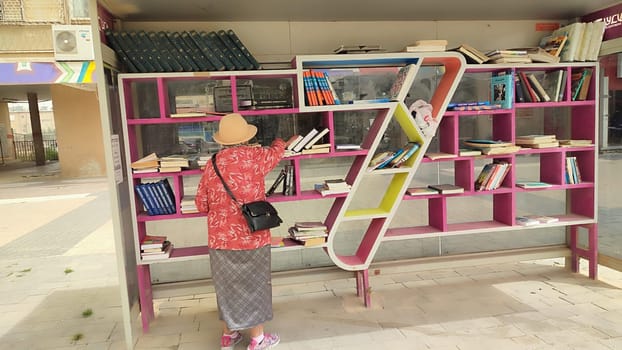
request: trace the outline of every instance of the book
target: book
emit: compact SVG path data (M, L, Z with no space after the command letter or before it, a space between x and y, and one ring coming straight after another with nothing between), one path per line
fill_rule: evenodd
M495 163L488 163L483 166L483 167L476 179L474 183L474 188L476 191L480 191L485 190L487 184L493 173L495 167Z
M491 102L495 104L499 104L501 108L508 109L512 108L512 104L514 95L513 91L514 83L513 85L514 79L513 74L505 72L492 76L490 81L491 85Z
M594 22L585 22L584 25L584 29L581 41L577 52L577 56L575 57L575 61L585 61L587 56L587 51L590 45L592 37L592 34L594 30Z
M548 183L539 181L516 181L516 186L521 188L528 189L532 189L545 188L552 187L552 185Z
M250 62L248 58L239 48L233 41L231 37L227 33L225 30L218 30L216 33L226 49L230 52L233 58L232 62L233 61L236 66L237 70L250 70L254 69L254 63Z
M321 140L321 138L329 132L329 128L325 128L320 131L306 144L304 146L305 149L310 149L314 145Z
M581 86L577 95L576 100L581 101L587 100L586 99L589 91L591 78L593 73L593 71L591 68L587 68L583 71L585 72Z
M587 75L590 74L587 72L592 70L589 68L585 68L579 71L573 71L571 75L571 97L572 101L578 100L581 89L584 84Z
M538 79L535 74L531 73L532 74L527 74L527 76L531 85L540 98L540 101L545 102L550 102L551 100L550 96L548 94Z
M603 39L603 37L606 27L605 21L597 21L593 23L594 27L593 30L592 35L585 59L587 61L598 61L598 58Z
M512 50L522 50L526 52L528 57L530 58L532 62L553 63L558 63L560 60L559 56L554 55L550 53L544 49L538 46L534 47L516 48Z
M250 52L237 35L233 30L229 29L226 32L229 36L234 44L237 46L240 51L252 65L254 70L260 69L261 65L256 59Z
M408 45L403 48L402 52L426 52L445 51L447 46L448 42L447 40L418 40L413 43Z
M560 55L561 61L566 62L570 62L575 61L575 57L577 56L577 52L583 36L584 27L584 23L579 22L575 22L557 29L558 30L553 31L552 36L566 36L567 38L566 42L562 50Z
M314 186L314 190L318 192L323 196L333 195L338 194L342 194L350 192L350 187L346 188L330 189L326 186L327 185L323 183L321 184L315 184Z
M316 237L305 239L297 239L289 237L293 240L293 241L300 245L307 247L322 246L326 243L326 238L324 237Z
M286 168L283 168L279 173L276 178L275 180L266 193L266 197L268 197L272 195L276 190L280 184L284 181L286 174L287 176L287 172Z
M445 159L449 159L458 157L456 154L440 152L427 152L426 154L425 152L425 157L430 159L432 160Z
M153 255L162 254L167 248L171 243L171 242L167 240L160 247L152 248L141 249L141 254L142 256L147 255Z
M554 56L559 57L566 43L568 37L565 35L547 35L541 40L539 46L548 53Z
M586 139L566 139L564 140L559 140L560 146L565 147L570 147L575 146L573 147L582 146L589 146L593 145L593 144L592 140Z
M271 236L271 248L276 248L285 247L284 237Z
M159 158L156 153L151 153L131 163L131 168L136 170L148 168L157 168L159 165Z
M428 187L432 189L436 190L441 194L457 194L462 193L464 192L464 188L451 184L436 184L434 185L429 185Z
M282 195L286 196L293 195L294 193L295 188L294 175L294 166L290 164L289 164L285 166L285 176L283 182Z
M191 37L189 31L181 31L183 32L174 33L174 37L179 41L179 43L190 56L191 58L199 68L200 71L212 71L216 70L215 66L210 62L210 57L205 56L204 52L199 48ZM213 54L209 53L209 56L213 56Z
M292 150L296 144L302 140L304 136L297 134L293 135L286 141L286 150Z
M522 71L518 72L522 85L524 88L526 94L526 98L528 95L528 102L540 102L540 99L527 76L525 72Z
M517 225L526 226L533 226L538 225L541 223L539 221L533 218L528 217L524 216L518 216L515 221Z
M295 152L299 152L304 148L302 147L306 146L309 141L315 137L319 132L316 128L312 128L299 142L295 144L291 150Z
M524 144L526 145L531 144L535 144L544 142L548 142L555 141L556 139L556 135L550 134L532 134L528 135L524 135L516 136L515 144Z
M459 156L478 156L482 154L483 153L479 150L473 149L460 148L462 149L459 149Z
M294 227L299 231L320 230L324 230L325 232L328 228L323 222L319 221L298 221L294 223Z
M208 31L210 32L201 31L199 34L205 44L216 56L219 60L225 66L225 70L234 70L237 68L233 60L232 62L233 54L228 51L220 39L215 31Z
M392 85L389 91L389 98L392 100L403 101L408 93L409 90L414 80L417 70L417 66L414 64L409 64L399 68L395 80Z
M336 146L336 150L360 150L362 149L360 144L337 144Z
M517 142L516 144L523 147L531 148L535 149L552 148L559 147L559 141L555 140L551 140L553 141L535 143L531 144L524 144Z
M141 241L140 248L141 250L145 249L158 248L162 248L164 243L167 239L167 236L161 235L146 235Z
M321 148L317 148L303 149L301 152L302 155L317 154L321 154L330 153L330 148L328 147L319 147Z
M485 63L490 60L485 53L465 43L464 43L459 46L449 50L451 51L455 51L460 53L464 56L468 63L480 64Z
M481 149L482 154L487 155L493 155L508 154L515 153L521 150L521 147L517 145L511 145L509 146L500 147L492 148L485 148Z
M412 187L407 189L406 194L411 196L415 196L434 195L439 194L439 191L435 189L426 186L422 186L420 187Z
M469 139L462 142L465 143L464 144L472 148L481 149L498 148L512 146L514 145L510 142L482 139Z
M525 218L537 220L540 224L548 224L552 223L559 222L559 218L550 216L533 214L534 215L524 215Z
M343 179L325 179L324 182L325 187L329 189L330 190L335 190L339 189L348 190L352 187Z
M149 196L149 195L146 191L145 187L144 187L140 184L139 184L135 186L135 191L140 199L143 205L144 209L150 217L151 216L158 215L155 204Z
M392 159L390 163L393 168L396 168L401 166L409 159L419 150L420 146L418 143L414 142L409 142L408 144L404 146L404 151L400 156L393 159Z
M141 254L141 259L144 261L149 261L162 260L170 258L170 256L173 250L173 245L171 242L161 253L153 254Z

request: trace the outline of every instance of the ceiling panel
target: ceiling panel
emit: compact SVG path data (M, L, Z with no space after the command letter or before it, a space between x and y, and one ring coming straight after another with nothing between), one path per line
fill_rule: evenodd
M128 21L318 21L415 20L502 20L545 19L568 20L620 3L614 0L433 0L378 0L372 1L350 0L219 0L185 0L165 1L143 0L99 0L112 14Z

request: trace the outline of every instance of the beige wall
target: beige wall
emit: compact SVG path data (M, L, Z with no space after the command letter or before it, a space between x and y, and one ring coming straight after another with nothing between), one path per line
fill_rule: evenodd
M56 84L51 86L51 93L53 103L57 138L58 142L61 176L67 178L76 178L105 176L106 167L104 156L103 143L97 92L64 85Z

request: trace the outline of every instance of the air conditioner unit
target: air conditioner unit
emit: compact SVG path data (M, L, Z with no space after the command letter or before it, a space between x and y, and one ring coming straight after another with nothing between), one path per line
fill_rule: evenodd
M90 25L53 25L52 28L53 38L54 54L56 61L88 61L94 59L93 42L91 27Z

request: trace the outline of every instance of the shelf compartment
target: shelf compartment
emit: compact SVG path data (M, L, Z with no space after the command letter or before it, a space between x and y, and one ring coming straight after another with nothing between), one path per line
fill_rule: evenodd
M168 259L154 260L145 261L141 260L139 264L147 265L151 264L164 263L192 260L203 258L209 255L209 246L194 246L192 247L174 247L169 258Z

